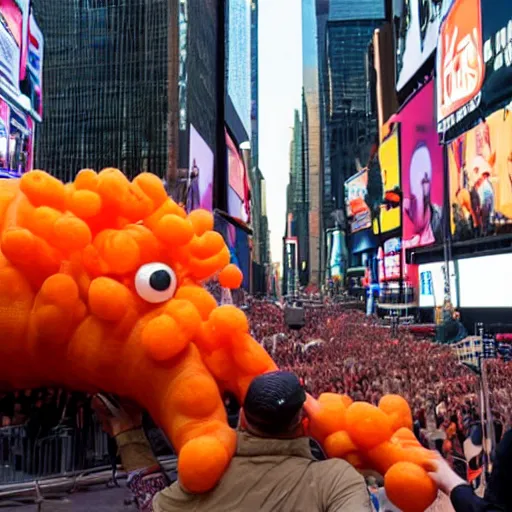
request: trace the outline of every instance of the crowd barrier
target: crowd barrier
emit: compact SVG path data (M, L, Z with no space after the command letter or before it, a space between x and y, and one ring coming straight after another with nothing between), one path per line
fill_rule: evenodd
M108 437L94 419L92 423L87 430L76 427L57 426L51 429L46 435L39 437L32 435L26 426L13 426L0 428L0 486L26 482L51 477L62 476L99 467L109 463L108 444Z

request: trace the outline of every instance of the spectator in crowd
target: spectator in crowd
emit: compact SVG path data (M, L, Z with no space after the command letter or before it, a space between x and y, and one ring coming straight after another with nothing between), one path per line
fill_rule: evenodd
M166 488L166 482L141 430L135 430L139 423L137 416L127 421L103 416L109 430L117 436L123 465L130 472L129 486L135 494L139 510L165 512L193 510L224 511L228 510L267 511L331 511L372 512L369 493L363 478L348 462L337 459L318 461L312 456L308 438L304 436L303 421L304 416L303 405L306 399L306 395L296 376L286 372L273 372L255 378L249 388L243 407L236 454L220 483L215 489L204 495L194 495L186 492L178 482ZM106 409L97 404L99 413L103 415Z

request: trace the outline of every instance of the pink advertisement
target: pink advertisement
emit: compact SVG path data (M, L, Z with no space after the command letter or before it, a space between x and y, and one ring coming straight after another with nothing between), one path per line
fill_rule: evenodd
M401 126L401 160L403 200L403 243L404 249L426 246L437 243L441 243L443 239L443 215L444 197L443 174L443 152L438 140L435 112L434 93L434 84L432 80L418 92L414 97L401 111L398 116Z
M188 212L199 208L213 211L213 187L214 165L214 154L206 143L194 127L190 125L189 165L189 173L187 183L186 208Z
M226 131L226 142L228 157L228 170L229 176L228 199L228 211L229 215L248 223L250 216L250 202L248 178L243 160L233 141Z

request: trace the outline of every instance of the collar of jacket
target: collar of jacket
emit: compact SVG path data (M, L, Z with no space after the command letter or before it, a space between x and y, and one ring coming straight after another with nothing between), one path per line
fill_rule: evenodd
M281 439L261 438L253 436L242 431L237 433L237 448L236 455L241 457L264 456L292 456L315 460L310 450L309 438L305 437L301 437L293 439Z

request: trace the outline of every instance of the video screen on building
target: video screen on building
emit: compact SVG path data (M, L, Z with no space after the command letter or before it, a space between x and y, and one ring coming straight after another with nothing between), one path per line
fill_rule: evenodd
M245 166L243 159L235 143L226 131L226 139L228 158L228 173L229 177L228 196L228 211L229 215L244 222L250 221L250 207L249 184Z
M227 92L230 97L247 134L251 134L251 49L250 45L251 39L251 0L228 0L228 43L227 54L228 58L227 81Z
M373 229L375 234L386 233L399 228L401 223L401 219L400 202L398 201L394 204L390 204L385 201L386 195L396 193L400 188L400 169L399 126L395 125L391 133L381 144L379 148L379 162L381 170L384 196L380 211L380 225L376 218L373 224Z
M473 129L458 137L450 143L448 153L449 180L452 234L455 241L465 240L480 236L488 236L505 230L509 231L512 219L512 115L506 111L497 111Z
M212 211L213 207L213 185L214 163L214 155L212 151L195 128L190 124L189 157L189 171L187 187L186 208L188 212L200 208Z
M443 13L452 0L443 0L439 1L431 0L403 0L399 10L400 18L399 36L397 43L397 60L396 64L397 76L397 90L400 91L414 76L435 50L438 42L438 34L440 23Z
M512 265L512 254L503 254L499 255L486 256L459 260L458 265L460 297L460 308L512 308L512 295L510 291L512 288L512 272L509 271Z
M456 274L453 261L449 261L448 266L443 262L437 262L421 265L419 267L419 307L423 308L432 307L438 307L443 306L445 299L445 291L446 273L448 273L450 285L450 299L454 307L459 307L458 300Z
M21 56L23 40L23 13L15 0L0 0L0 46L1 50L0 67L0 81L12 90L19 91L20 74Z
M345 182L346 209L349 220L351 231L353 233L370 228L372 224L370 210L365 200L367 194L368 178L368 170L362 170Z
M401 123L401 132L400 149L401 155L402 207L403 241L405 249L426 246L443 242L444 168L442 147L439 143L436 127L434 104L434 83L431 81L426 85L410 100L399 114L399 119Z

